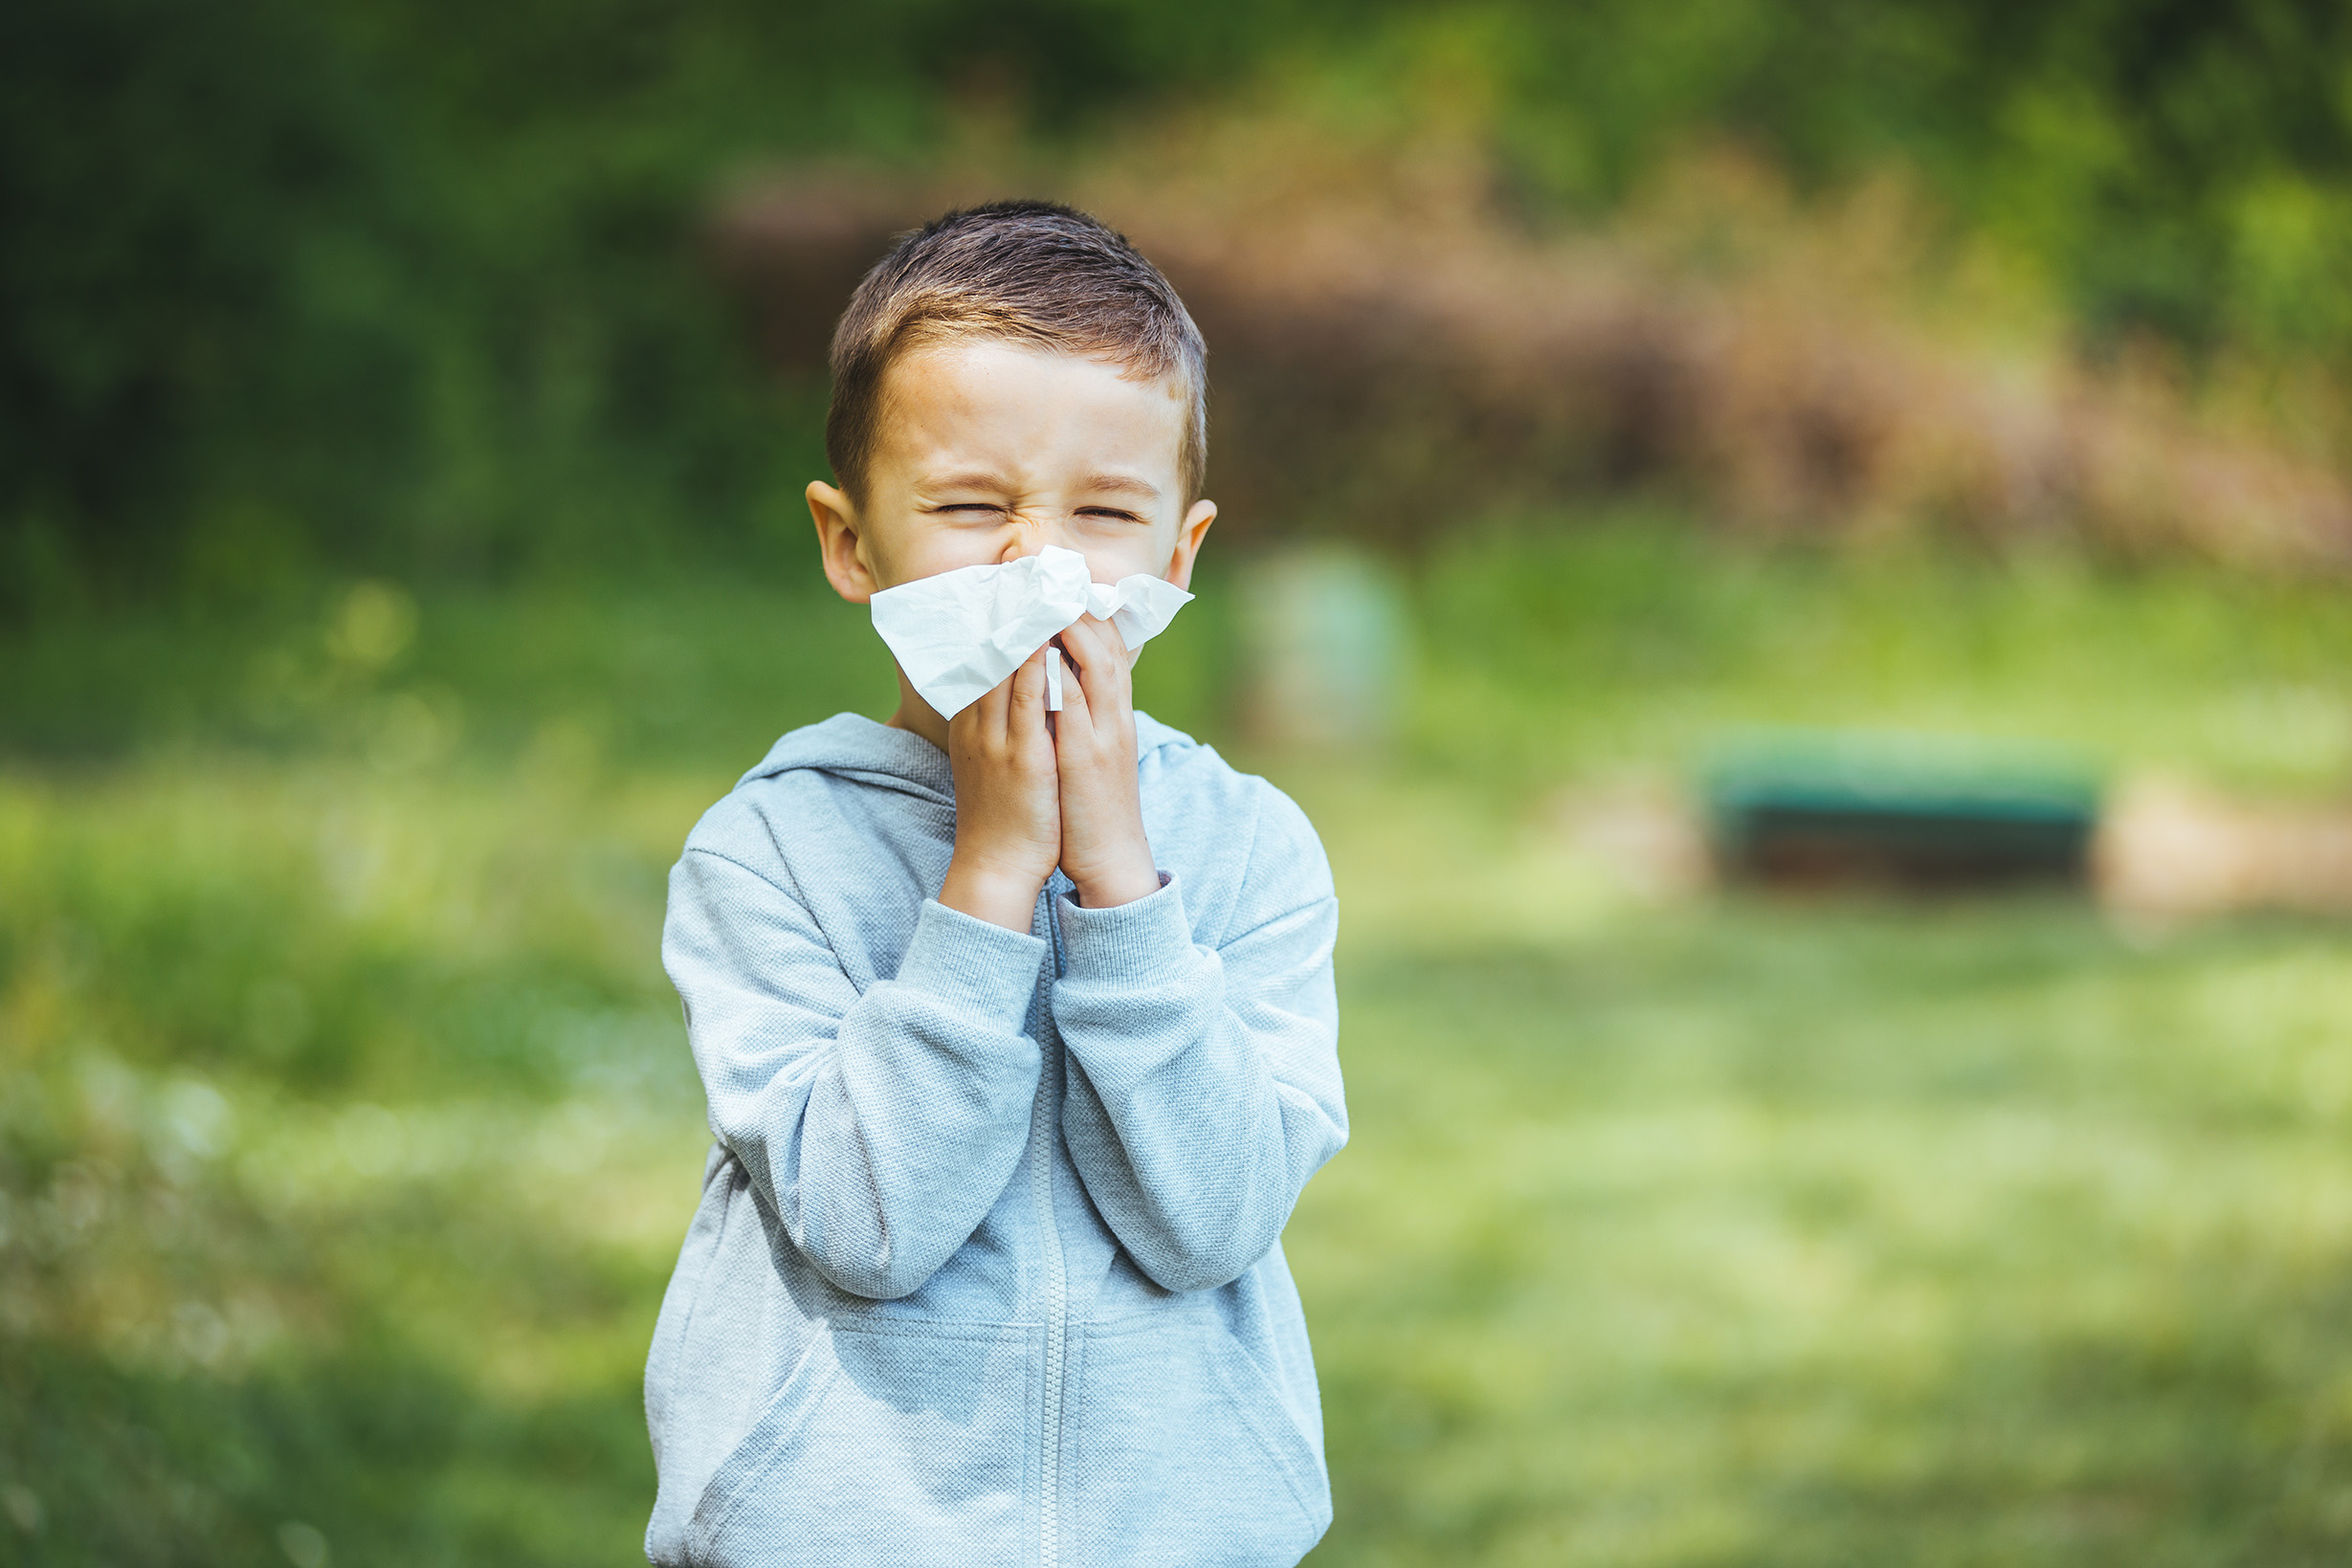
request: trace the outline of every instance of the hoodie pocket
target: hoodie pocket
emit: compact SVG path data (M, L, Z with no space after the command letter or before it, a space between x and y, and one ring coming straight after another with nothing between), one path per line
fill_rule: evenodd
M988 1565L1016 1562L1029 1511L1023 1497L1033 1430L1036 1330L1020 1326L926 1323L900 1328L837 1320L817 1333L808 1351L705 1490L689 1531L691 1561L705 1563L815 1564L842 1568L938 1561Z
M1294 1563L1319 1540L1331 1516L1324 1469L1267 1376L1220 1324L1189 1315L1117 1333L1090 1335L1083 1345L1072 1469L1074 1487L1064 1527L1085 1563L1228 1564L1237 1568Z

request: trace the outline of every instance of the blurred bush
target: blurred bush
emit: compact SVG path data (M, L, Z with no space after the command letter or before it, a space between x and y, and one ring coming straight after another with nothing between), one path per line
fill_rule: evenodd
M1428 185L1429 148L1466 151L1501 218L1533 234L1605 224L1695 144L1728 142L1811 204L1899 167L1923 194L1930 280L2005 269L2051 306L2093 364L2120 364L2293 450L2326 452L2342 425L2333 368L2352 342L2352 118L2339 87L2352 53L2352 14L2318 0L2187 8L2158 0L2092 5L1615 0L1581 7L1204 3L1174 16L1138 0L904 0L861 8L610 0L487 8L366 0L21 0L0 29L0 593L16 613L87 593L184 586L204 599L261 597L328 563L496 576L766 549L799 529L795 487L817 464L810 377L777 392L762 375L694 237L715 191L763 163L824 156L1017 189L1112 137L1169 123L1168 166L1181 169L1232 106L1306 105L1396 148L1383 180ZM2318 480L2231 451L2128 484L2123 509L2218 465L2192 510L2305 516ZM1507 377L1456 421L1383 454L1373 474L1451 462L1450 442L1516 416ZM1521 490L1559 485L1539 406L1515 477ZM1576 481L1619 479L1622 445L1570 447ZM1310 314L1266 352L1318 361L1331 329ZM1510 289L1509 252L1433 286ZM1429 244L1469 243L1427 202L1412 210ZM1735 253L1753 224L1734 208L1703 241ZM2107 443L2168 445L2162 420ZM1676 322L1675 302L1653 300L1631 320ZM1308 181L1353 178L1329 162L1292 170ZM1325 445L1363 433L1343 424L1305 433Z
M1099 141L1061 166L1032 162L1026 178L1120 224L1169 272L1212 343L1214 491L1227 509L1221 537L1272 526L1413 543L1498 514L1610 490L1665 491L1747 531L1822 538L1936 528L1982 541L2068 539L2117 555L2182 550L2236 562L2336 563L2352 555L2352 495L2335 465L2208 387L2190 386L2152 345L2098 364L2060 311L1908 180L1890 173L1809 202L1754 156L1721 144L1669 156L1602 226L1535 231L1509 205L1508 169L1491 149L1409 126L1385 133L1339 124L1332 113L1285 108ZM794 169L743 188L720 211L715 234L724 273L753 306L757 338L785 377L817 374L835 306L893 232L1002 188L1000 172L950 167L926 182Z

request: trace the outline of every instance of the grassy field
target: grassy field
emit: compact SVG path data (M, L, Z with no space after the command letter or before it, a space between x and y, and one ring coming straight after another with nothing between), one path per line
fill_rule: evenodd
M2070 749L2097 767L2169 766L2278 793L2322 794L2352 770L2352 622L2335 590L2190 573L1729 550L1628 523L1580 532L1504 531L1439 552L1409 574L1421 659L1395 753L1373 766L1247 754L1306 803L1331 846L1346 911L1341 974L1355 1143L1312 1186L1288 1234L1323 1369L1339 1519L1319 1564L2325 1563L2352 1544L2352 947L2337 928L2275 920L2122 934L2083 902L1646 901L1560 831L1545 804L1564 784L1684 768L1730 725L1779 720L1987 729ZM881 711L887 672L854 612L740 580L489 595L351 586L223 622L190 614L0 636L0 1559L44 1564L631 1562L653 1490L635 1378L700 1167L699 1097L655 953L664 871L691 821L782 728L846 706ZM1222 737L1234 664L1214 583L1142 671L1155 712Z

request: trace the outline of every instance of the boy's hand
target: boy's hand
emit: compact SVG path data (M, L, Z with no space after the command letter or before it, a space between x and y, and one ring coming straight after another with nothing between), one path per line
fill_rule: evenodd
M1054 742L1046 726L1044 653L1042 648L1000 685L965 708L949 721L947 749L956 790L956 832L951 864L938 897L941 904L1012 930L1026 932L1032 928L1037 896L1063 850Z
M1060 641L1077 678L1064 680L1064 707L1057 716L1053 737L1060 785L1059 862L1085 908L1103 908L1130 902L1158 890L1160 881L1141 815L1138 750L1130 681L1131 656L1115 626L1089 615L1062 632Z

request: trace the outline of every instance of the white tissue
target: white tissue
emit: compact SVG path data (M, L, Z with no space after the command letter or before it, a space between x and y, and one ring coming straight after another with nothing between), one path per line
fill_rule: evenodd
M950 718L1000 683L1042 646L1088 613L1110 620L1131 652L1163 630L1192 595L1157 577L1136 573L1112 585L1095 583L1083 554L1049 545L1037 555L1004 563L961 568L883 590L870 600L874 625L919 693L944 718Z

